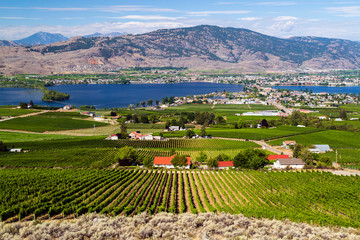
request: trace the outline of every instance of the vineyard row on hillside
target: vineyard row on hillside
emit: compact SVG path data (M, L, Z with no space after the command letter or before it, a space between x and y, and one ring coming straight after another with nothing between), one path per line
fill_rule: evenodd
M162 212L180 213L187 212L195 213L208 212L216 212L241 213L249 217L277 219L289 219L296 222L300 221L322 225L330 225L360 227L360 194L359 176L346 177L333 175L329 173L313 172L269 172L247 171L191 171L139 170L94 170L14 169L2 169L1 173L0 186L0 216L2 221L9 222L23 220L72 217L90 212L95 212L112 215L134 215L145 211L151 214Z

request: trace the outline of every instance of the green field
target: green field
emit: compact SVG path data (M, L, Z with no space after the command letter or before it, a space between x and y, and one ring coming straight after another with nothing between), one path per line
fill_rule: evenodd
M22 109L4 108L0 108L0 116L4 116L8 117L12 116L13 117L17 116L24 115L32 113L38 112L41 110L27 109Z
M307 134L294 136L276 140L270 141L270 145L282 145L282 142L286 140L295 140L296 142L307 146L315 144L328 144L332 148L360 148L360 133L344 131L329 130Z
M49 169L0 169L0 216L2 221L13 221L38 218L45 219L56 216L60 218L74 214L81 215L90 212L96 212L113 215L133 215L146 211L150 214L161 212L181 213L224 212L235 214L243 214L249 217L277 219L288 219L295 222L306 222L319 225L342 226L360 228L360 194L359 176L353 177L337 176L330 173L318 172L272 172L250 171L173 171L123 170L77 170L65 169L61 170Z
M46 140L61 139L76 138L73 136L64 135L52 134L46 134L28 133L24 133L10 132L0 131L0 141L2 141L5 143L25 142L28 141L39 141Z
M0 166L3 167L5 166L10 167L52 167L75 168L80 168L84 167L86 168L99 167L103 168L108 167L112 164L116 162L114 158L117 151L113 149L105 148L94 148L90 149L84 148L73 148L71 149L54 149L46 150L44 149L40 150L21 153L5 153L0 154Z
M69 117L54 117L48 116L39 115L23 118L19 118L8 120L9 121L0 122L0 129L8 129L28 131L33 132L56 131L73 129L90 128L94 126L104 126L109 124L99 122L76 119L73 119Z
M302 128L290 126L278 126L280 127L264 129L266 128L247 128L239 129L227 128L229 129L221 128L210 128L206 129L206 133L214 137L233 138L243 139L262 140L262 139L267 140L285 137L290 136L294 136L300 134L305 134L313 132L320 131L319 129L315 128ZM181 137L186 135L186 131L178 131L176 132L164 132L163 135L165 137ZM200 134L200 130L195 130L196 134Z

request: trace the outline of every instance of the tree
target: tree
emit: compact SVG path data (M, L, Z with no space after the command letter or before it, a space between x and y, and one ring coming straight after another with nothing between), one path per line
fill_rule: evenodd
M199 155L196 159L196 161L201 162L206 162L208 158L207 154L205 152L201 151Z
M245 123L244 120L240 119L239 120L237 123L237 128L240 128L238 129L243 128L245 127Z
M163 98L162 97L161 103L164 104L168 103L169 101L167 97Z
M312 154L307 148L303 148L305 149L302 149L301 154L301 158L305 163L308 166L313 166L313 163L314 159Z
M340 118L345 119L343 120L347 119L347 115L346 110L341 108L340 111L339 115L340 113Z
M154 123L156 122L157 118L157 116L155 115L151 115L149 118L149 122Z
M154 159L152 157L148 156L147 156L145 157L144 157L143 161L143 165L148 168L149 168L153 167L154 163Z
M269 125L266 119L263 119L260 124L262 128L263 127L268 128L269 126Z
M137 162L138 158L138 154L136 150L134 148L127 146L124 147L120 149L119 150L115 157L115 160L118 161L119 165L122 166L128 166L133 164Z
M203 137L207 135L206 130L206 126L204 125L206 124L202 125L200 133L200 136Z
M120 130L120 138L122 139L126 139L128 136L127 130L127 126L124 119L121 121Z
M19 102L21 103L19 105L21 109L27 109L27 105L28 107L27 103L23 102Z
M165 128L168 129L169 129L169 128L171 125L171 121L169 120L167 120L165 124Z
M149 120L147 116L143 115L140 117L140 122L143 123L149 123Z
M131 103L128 107L129 110L133 110L134 109L134 105L132 104Z
M301 153L304 148L304 146L300 144L296 144L296 145L293 151L293 157L295 158L299 158L301 155Z
M141 101L140 104L142 107L145 107L146 103L145 101Z
M330 158L326 156L321 156L319 160L319 162L320 162L328 166L331 166L332 164L332 162Z
M187 160L185 156L181 155L176 155L176 157L175 155L171 161L172 165L175 167L182 167L186 165L187 164Z
M248 166L248 161L245 155L243 155L245 154L241 152L237 154L234 158L233 164L235 168L247 168Z
M159 105L160 101L158 100L156 100L155 103L157 105Z
M197 135L195 133L194 131L189 129L189 130L186 131L186 136L189 138L191 138Z
M174 149L170 149L170 153L169 151L170 156L172 156L176 154L176 150Z
M136 103L136 108L138 108L140 104L138 103Z
M182 128L186 127L185 126L184 122L184 118L183 115L180 115L179 123L179 127Z
M111 110L110 116L117 116L116 112L112 111Z
M32 100L30 100L29 104L32 108L34 105L34 104Z
M147 104L148 106L152 106L153 105L153 101L154 100L151 99L147 100Z
M0 142L0 152L4 152L7 151L7 148L1 140Z
M209 169L213 169L218 167L218 160L215 158L209 158L207 161L207 166Z
M265 151L257 149L247 149L242 152L238 153L234 158L234 167L239 168L248 168L258 170L256 169L262 168L266 165L267 161L266 159L266 155Z

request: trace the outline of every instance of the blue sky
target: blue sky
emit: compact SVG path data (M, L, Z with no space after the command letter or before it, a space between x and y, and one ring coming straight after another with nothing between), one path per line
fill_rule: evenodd
M55 33L60 33L68 37L90 34L97 32L106 33L113 32L142 33L163 28L171 28L186 27L204 24L216 25L226 27L236 27L245 28L273 36L285 38L293 36L308 36L333 37L360 41L360 1L322 0L304 0L274 1L258 0L248 1L236 0L232 1L228 0L184 0L180 1L162 0L109 0L105 1L83 0L49 0L45 1L41 0L1 0L0 5L0 39L14 40L19 39L40 31Z

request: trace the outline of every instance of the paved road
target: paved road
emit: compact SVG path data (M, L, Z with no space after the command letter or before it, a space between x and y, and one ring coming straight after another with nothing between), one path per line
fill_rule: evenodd
M280 155L283 152L280 150L276 149L270 145L264 142L265 141L249 140L260 145L265 149L269 151L273 152Z

